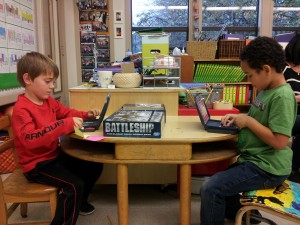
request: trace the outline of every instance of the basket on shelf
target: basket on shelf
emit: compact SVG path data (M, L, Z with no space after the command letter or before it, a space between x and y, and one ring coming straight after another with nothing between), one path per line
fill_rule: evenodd
M217 46L217 41L188 41L187 44L187 53L191 56L193 56L195 61L200 60L208 60L215 59Z
M123 88L132 88L139 87L141 84L142 79L140 74L138 73L115 73L117 74L113 75L113 83L114 83L116 87Z
M226 58L233 58L238 59L240 56L240 54L243 49L245 45L245 40L224 40L220 39L218 43L218 54L217 54L219 59Z

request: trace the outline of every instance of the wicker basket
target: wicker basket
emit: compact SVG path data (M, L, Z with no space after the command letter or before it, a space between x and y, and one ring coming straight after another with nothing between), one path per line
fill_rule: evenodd
M243 49L245 45L245 40L219 40L218 47L218 58L222 59L223 58L233 58L238 59L240 56L241 52Z
M137 73L115 73L117 74L113 75L113 83L114 83L116 87L123 88L132 88L139 87L141 84L142 78L141 80L141 75Z
M216 52L217 46L217 42L215 41L188 41L187 44L187 53L192 56L193 56L195 61L200 60L208 60L215 59Z

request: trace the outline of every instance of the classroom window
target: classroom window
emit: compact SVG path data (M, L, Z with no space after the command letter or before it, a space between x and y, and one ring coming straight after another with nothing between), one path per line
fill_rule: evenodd
M299 23L300 25L300 1L298 0L276 0L274 1L273 20L273 36L277 34L284 33L295 32L300 32Z
M257 36L258 18L258 0L233 0L229 1L209 0L203 0L202 12L203 16L202 23L202 29L204 32L206 39L212 39L216 40L220 34L221 30L225 30L221 33L241 34L245 37L250 36Z
M164 32L170 33L170 39L169 48L172 49L175 47L185 47L188 36L189 14L189 0L131 0L132 12L132 49L133 53L140 52L141 50L141 39L137 33L138 31L146 29L157 28L163 28Z

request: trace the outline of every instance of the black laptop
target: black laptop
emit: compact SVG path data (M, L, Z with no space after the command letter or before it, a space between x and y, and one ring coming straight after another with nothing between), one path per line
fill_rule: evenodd
M200 119L200 120L206 131L211 132L218 133L231 134L235 134L239 132L239 128L237 126L233 125L227 127L222 125L220 120L215 120L211 119L209 112L205 103L205 99L199 94L195 96L195 103Z
M100 126L103 120L107 110L109 104L110 98L110 93L108 93L101 112L98 118L96 119L91 119L85 120L83 121L83 125L80 129L81 131L88 132L92 132L99 129Z

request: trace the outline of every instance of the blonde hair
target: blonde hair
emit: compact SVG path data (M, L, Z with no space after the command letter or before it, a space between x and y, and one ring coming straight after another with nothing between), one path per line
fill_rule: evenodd
M32 81L33 80L40 75L44 73L53 73L55 80L59 75L59 71L58 67L54 61L48 57L40 53L36 52L29 52L20 59L17 64L17 79L20 84L24 87L25 87L25 83L23 79L23 76L26 72Z

